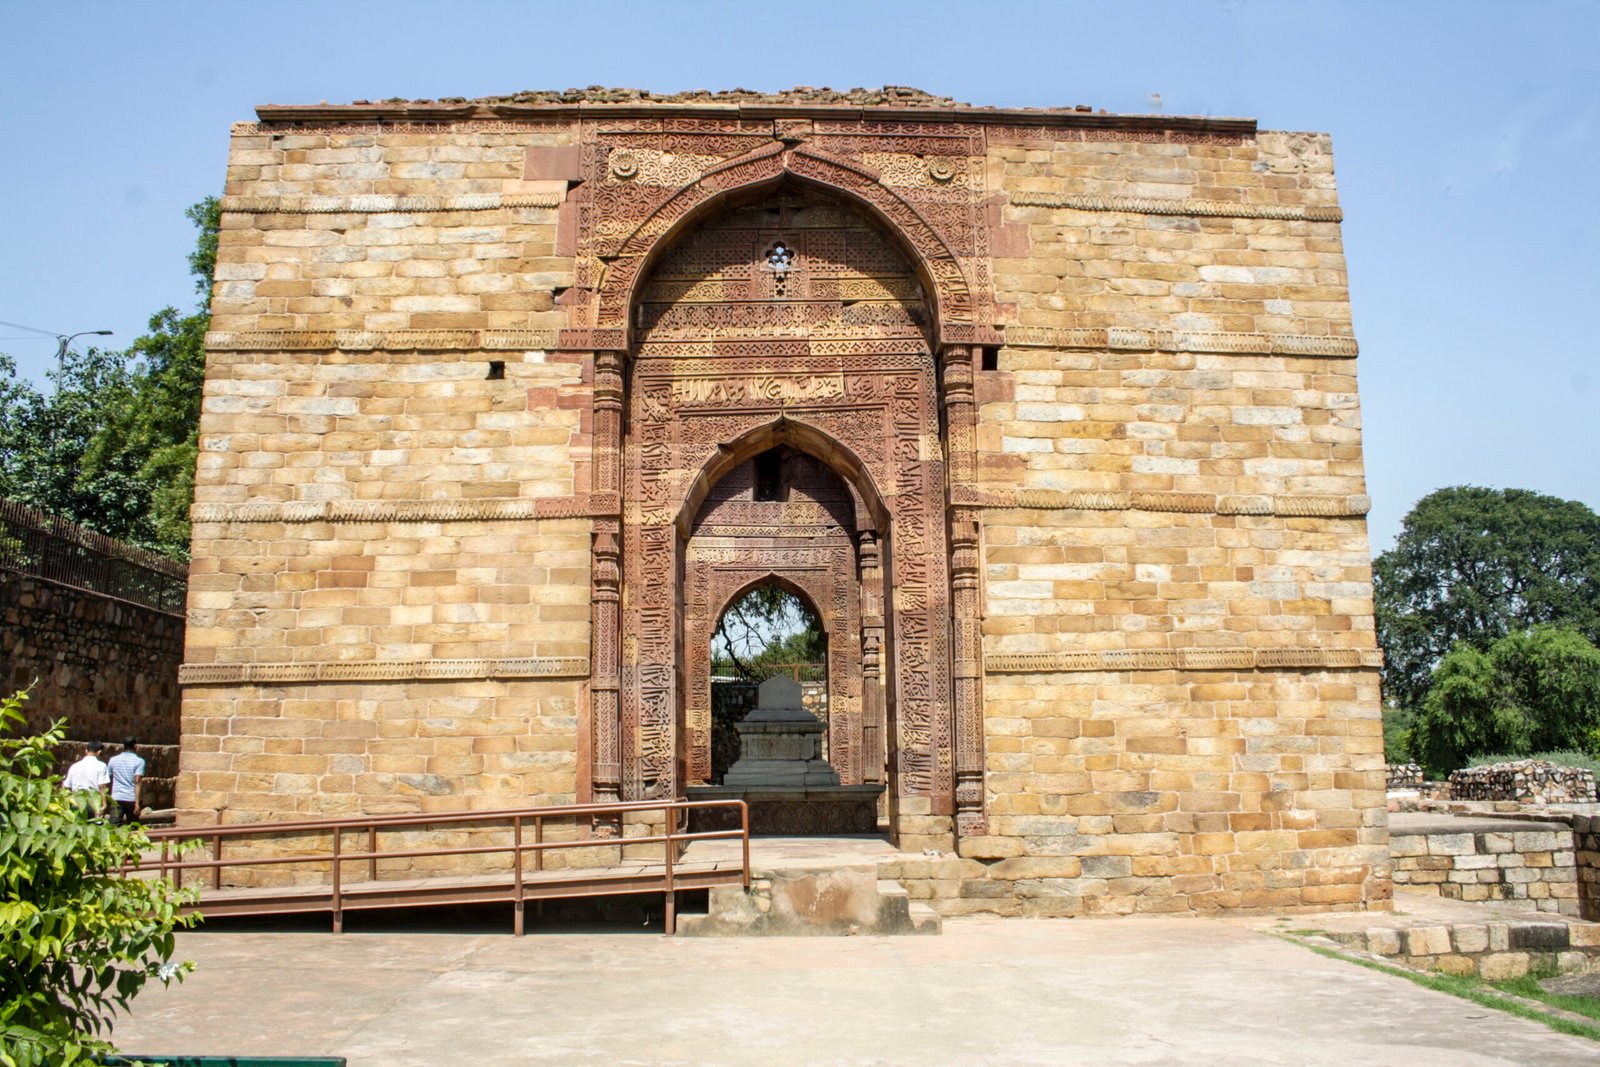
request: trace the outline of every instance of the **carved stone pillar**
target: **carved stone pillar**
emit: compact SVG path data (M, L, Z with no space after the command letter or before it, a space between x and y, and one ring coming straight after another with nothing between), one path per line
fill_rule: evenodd
M953 704L955 724L955 800L957 833L963 837L985 835L983 725L980 660L981 646L978 565L978 510L970 505L975 468L976 414L973 381L975 348L958 345L945 349L943 391L948 447L947 463L950 545Z
M598 509L612 512L595 519L592 564L591 703L593 753L592 778L594 802L613 803L621 798L622 758L620 720L620 489L622 444L623 354L615 351L599 351L594 354L592 445L592 487L596 498L605 502Z
M885 759L884 738L886 706L883 672L883 647L885 630L881 548L876 531L864 530L858 533L858 551L861 633L862 735L860 762L862 782L866 784L881 784L884 779Z

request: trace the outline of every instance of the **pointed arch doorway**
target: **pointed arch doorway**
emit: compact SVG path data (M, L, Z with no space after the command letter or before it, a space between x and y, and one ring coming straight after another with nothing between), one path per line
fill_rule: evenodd
M891 832L949 841L954 794L950 566L946 520L946 465L927 276L875 217L825 188L781 182L723 198L652 257L633 294L633 343L623 373L618 714L618 790L627 798L677 793L709 773L709 633L728 589L769 574L798 582L814 571L818 607L836 619L830 634L830 681L842 657L829 735L831 756L846 781L886 780ZM754 495L763 462L818 483L772 519L758 514Z

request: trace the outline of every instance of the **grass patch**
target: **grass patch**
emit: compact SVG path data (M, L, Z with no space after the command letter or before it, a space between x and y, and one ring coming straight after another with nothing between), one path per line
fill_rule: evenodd
M1542 1002L1559 1009L1600 1021L1600 999L1552 993L1540 988L1539 980L1555 977L1554 972L1533 974L1505 981L1492 983L1493 987L1505 993Z
M1454 996L1482 1006L1541 1023L1558 1032L1600 1042L1600 1022L1590 1024L1545 1013L1535 1006L1513 997L1525 997L1553 1007L1577 1012L1596 1019L1596 1004L1586 998L1556 997L1539 988L1533 978L1491 985L1476 977L1415 972L1395 966L1353 956L1278 933L1279 935L1319 955L1353 964L1388 975L1404 979L1422 987ZM1566 1001L1588 1003L1589 1010L1567 1007ZM1523 993L1522 986L1507 988L1523 981L1537 993Z

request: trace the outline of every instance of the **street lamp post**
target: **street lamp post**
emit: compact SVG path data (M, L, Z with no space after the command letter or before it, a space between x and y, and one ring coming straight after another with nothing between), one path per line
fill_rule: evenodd
M68 335L57 335L58 345L57 357L58 365L58 376L56 382L56 392L60 393L61 379L64 375L64 361L69 349L70 341L81 336L108 336L112 334L112 330L96 330L92 331L82 331Z
M50 469L48 482L51 510L55 512L60 510L61 502L56 491L59 439L61 435L60 412L54 410L51 422L50 457ZM55 383L55 396L59 399L64 375L64 366L70 343L74 339L81 336L110 336L113 330L95 330L93 331L81 331L67 335L57 335L58 344L57 359L57 377Z

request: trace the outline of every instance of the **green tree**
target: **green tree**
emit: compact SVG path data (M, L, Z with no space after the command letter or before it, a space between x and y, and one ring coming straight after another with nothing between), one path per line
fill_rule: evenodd
M1463 640L1442 659L1410 732L1410 748L1430 774L1443 777L1476 756L1493 753L1520 757L1543 751L1574 749L1600 753L1600 650L1582 634L1565 627L1542 626L1505 635L1483 652Z
M202 305L188 316L169 306L150 318L147 334L137 339L127 354L133 364L129 389L106 405L100 428L85 450L80 480L89 484L130 476L139 484L144 506L140 526L125 538L180 558L187 558L189 543L188 509L193 498L195 469L198 453L198 427L205 369L204 339L210 323L207 295L214 271L220 221L220 203L210 197L186 211L199 230L196 250L188 258Z
M85 353L68 352L59 367L50 372L52 388L48 396L19 378L11 358L0 356L0 371L8 379L0 389L0 495L83 523L112 536L124 537L135 531L146 508L144 492L135 472L108 465L86 477L83 459L102 428L106 409L130 402L131 377L121 354L89 347Z
M1482 651L1506 634L1547 623L1573 627L1592 641L1600 639L1600 517L1583 504L1517 489L1497 490L1474 487L1450 487L1427 495L1407 515L1396 545L1373 562L1377 636L1385 655L1384 682L1386 696L1400 706L1418 708L1432 683L1434 667L1460 642Z
M210 321L206 298L215 265L220 219L220 202L209 197L186 212L199 229L196 250L188 257L202 305L186 316L170 306L150 317L147 333L121 354L90 348L85 354L71 353L51 376L53 388L47 396L19 379L13 361L0 355L0 493L114 537L181 558L187 557L200 404L204 374L204 337Z
M820 622L803 599L775 582L752 589L727 607L712 636L713 670L718 673L732 672L743 678L760 681L769 676L775 664L822 663L826 654L826 638Z
M151 842L139 827L117 827L97 820L98 797L64 791L55 777L55 749L65 736L61 721L36 736L8 736L24 724L21 693L0 700L0 952L0 1063L8 1067L53 1067L81 1062L112 1048L108 1038L114 1018L152 977L165 983L183 975L191 965L169 963L174 950L174 931L194 921L178 913L193 893L176 890L167 880L123 877L115 872L134 863Z

